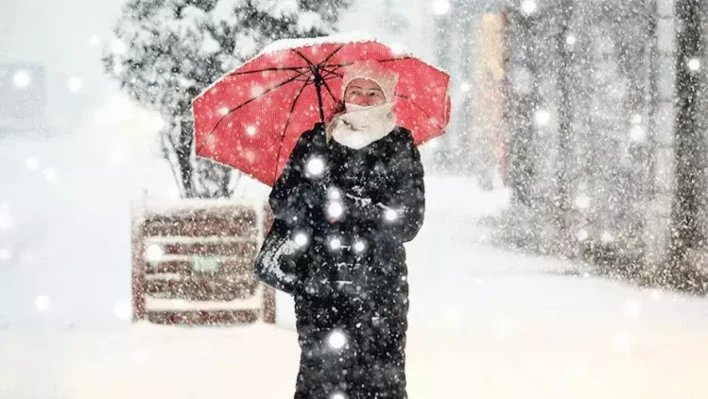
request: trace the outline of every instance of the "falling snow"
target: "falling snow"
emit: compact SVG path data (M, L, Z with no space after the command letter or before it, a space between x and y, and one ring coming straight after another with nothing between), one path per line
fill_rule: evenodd
M588 398L707 398L708 336L708 148L705 61L708 17L698 1L462 0L120 0L114 5L78 0L73 13L11 0L17 11L0 23L4 55L0 73L0 231L0 398L293 397L300 364L318 364L318 398L356 399L356 380L380 387L404 382L409 397ZM208 103L209 119L223 123L229 135L194 138L193 100L203 94L223 95L233 70L262 53L283 64L288 48L318 45L325 39L339 43L375 41L389 45L396 56L419 55L423 63L450 74L449 92L427 81L405 101L441 103L449 93L451 120L443 135L415 148L425 172L418 184L391 189L395 182L413 182L415 171L401 165L402 147L384 157L340 147L343 160L320 148L293 168L305 178L279 199L293 208L271 216L270 187L227 165L226 155L257 166L277 157L281 142L271 137L270 110L260 110L249 121L230 117L238 110L227 101ZM257 309L254 323L213 327L199 322L187 329L156 323L156 313L225 309ZM288 232L273 243L259 284L250 267L272 216L278 216ZM280 101L269 85L253 83L233 90L234 96L259 97L266 108ZM203 204L253 210L253 220L236 213L209 220ZM397 123L415 132L440 123L440 115L425 115L412 122L400 115ZM264 323L266 283L275 286L275 324ZM319 118L316 103L299 105L313 121ZM153 322L136 313L142 294ZM277 129L285 131L284 118L298 115L285 105ZM307 270L294 269L292 259L307 255ZM159 218L142 218L141 212L154 206ZM217 162L202 158L199 150L212 151ZM86 14L96 23L86 31ZM194 324L178 317L169 322Z

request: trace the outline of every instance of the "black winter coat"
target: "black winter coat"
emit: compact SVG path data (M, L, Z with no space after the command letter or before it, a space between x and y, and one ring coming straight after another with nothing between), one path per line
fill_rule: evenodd
M425 206L424 173L418 150L409 130L398 126L386 136L358 150L347 147L332 139L327 143L322 123L302 134L268 199L276 219L272 228L289 238L291 261L280 265L281 270L256 270L261 280L294 296L299 342L302 352L295 399L327 399L339 391L348 399L371 398L406 398L405 359L408 301L406 254L402 244L413 239L423 224Z

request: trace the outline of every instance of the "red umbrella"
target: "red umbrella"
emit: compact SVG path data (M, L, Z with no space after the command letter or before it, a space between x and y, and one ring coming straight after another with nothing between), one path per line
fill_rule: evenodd
M450 100L448 95L449 75L413 56L402 54L371 38L355 40L341 36L330 36L316 39L291 39L278 41L265 48L260 54L217 81L196 98L193 103L196 154L233 167L267 184L272 186L284 167L301 133L312 128L316 122L329 120L333 115L340 100L342 80L341 68L356 62L374 60L399 75L396 89L394 111L399 125L410 129L417 145L443 134L450 117Z

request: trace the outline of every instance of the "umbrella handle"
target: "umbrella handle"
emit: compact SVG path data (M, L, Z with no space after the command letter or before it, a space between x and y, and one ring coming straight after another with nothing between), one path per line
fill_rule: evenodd
M323 79L319 72L319 71L316 65L313 69L314 79L317 95L318 100L319 108L320 119L323 124L325 121L321 88L322 90Z

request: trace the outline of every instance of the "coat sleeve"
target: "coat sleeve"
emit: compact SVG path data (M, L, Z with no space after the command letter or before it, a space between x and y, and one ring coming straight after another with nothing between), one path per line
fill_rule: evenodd
M425 206L425 194L424 171L419 151L409 133L397 149L391 165L392 183L391 188L385 189L379 201L364 199L356 199L348 194L347 206L354 211L354 217L368 221L378 231L384 234L389 235L399 242L407 242L413 240L418 233L424 222Z
M274 220L270 230L256 258L254 270L256 277L261 281L279 290L292 295L301 283L297 265L298 256L296 246L290 238L290 228L297 222L293 218L299 216L304 217L302 213L304 206L304 196L307 190L303 176L304 157L307 155L312 129L301 134L282 172L276 181L269 196L269 204L274 215Z
M314 129L304 132L299 138L282 172L276 181L269 196L269 204L273 212L276 219L284 220L291 225L296 217L305 217L305 211L304 206L307 205L308 195L308 189L304 175L305 160L313 133L322 127L317 124Z

